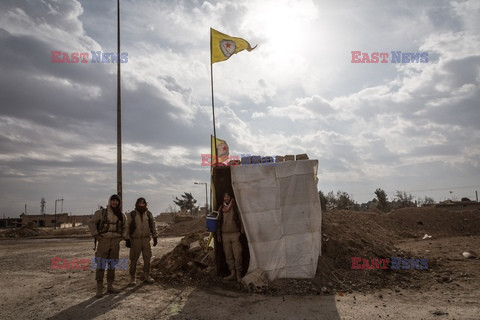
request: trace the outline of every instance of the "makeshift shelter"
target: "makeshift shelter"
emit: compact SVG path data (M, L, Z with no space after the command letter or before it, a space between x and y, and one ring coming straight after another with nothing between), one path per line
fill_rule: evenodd
M266 274L269 280L273 280L277 278L314 278L317 266L318 258L321 253L321 209L317 186L317 180L318 160L300 160L293 161L239 165L227 167L214 167L213 172L213 180L215 188L216 199L221 199L223 192L233 191L244 227L248 244L244 246L244 270L248 273L260 270ZM217 268L221 274L226 272L221 248L216 241Z

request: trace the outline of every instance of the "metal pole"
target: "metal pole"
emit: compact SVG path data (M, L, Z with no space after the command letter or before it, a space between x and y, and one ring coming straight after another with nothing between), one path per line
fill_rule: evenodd
M122 148L121 125L121 84L120 61L120 0L117 0L117 193L120 197L122 199ZM120 202L120 207L122 204L122 200Z
M213 122L214 140L214 155L213 153L214 159L217 159L217 151L216 132L215 118L214 105L214 97L213 78L213 63L211 59L211 91L212 111ZM211 51L212 43L212 32L210 29L210 49ZM216 164L217 165L218 165L217 161Z
M55 200L55 212L54 225L54 229L56 229L57 219L57 200Z
M215 159L215 164L217 167L218 163L217 150L216 127L215 121L214 100L214 86L213 73L212 48L212 28L210 28L210 53L211 61L210 65L211 85L211 95L212 107L213 129L214 136L213 147L213 154L211 154L211 162L210 173L211 189L212 189L213 175L213 159ZM213 210L213 201L214 197L213 193L216 190L212 190L210 194L211 200L210 202Z
M208 200L207 193L208 195L207 190L207 183L205 183L206 200L206 211L207 215L209 211L208 208Z

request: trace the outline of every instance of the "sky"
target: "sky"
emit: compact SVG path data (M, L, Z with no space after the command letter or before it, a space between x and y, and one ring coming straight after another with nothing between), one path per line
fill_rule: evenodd
M209 181L209 167L203 166L201 155L210 153L210 136L213 132L210 66L210 28L248 41L256 50L239 52L226 61L213 64L213 83L217 137L227 141L231 157L246 154L270 156L307 153L310 159L318 159L318 191L347 192L358 204L372 200L376 189L381 187L392 201L397 191L403 191L421 201L426 195L437 201L467 197L474 200L480 187L480 1L319 1L269 0L183 1L121 0L121 50L129 59L121 65L122 107L123 209L131 210L137 197L146 197L151 211L157 214L174 206L173 199L190 191L202 206L205 201L205 186L193 183ZM75 214L91 214L116 191L117 171L117 142L116 63L93 63L90 52L115 53L117 46L117 9L115 0L3 0L0 4L0 211L4 217L18 217L20 213L39 214L41 197L46 199L46 213L54 213L56 200L64 199L56 210ZM86 63L52 63L52 51L90 53ZM393 62L392 52L426 54L427 60ZM376 53L389 53L386 63L365 63ZM352 63L352 51L361 51L360 63Z

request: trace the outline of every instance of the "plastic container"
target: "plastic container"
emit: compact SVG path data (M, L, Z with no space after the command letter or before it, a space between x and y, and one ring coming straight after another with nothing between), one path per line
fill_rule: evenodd
M216 211L215 211L206 216L206 227L208 232L216 232L218 219L217 221L218 216L218 212Z

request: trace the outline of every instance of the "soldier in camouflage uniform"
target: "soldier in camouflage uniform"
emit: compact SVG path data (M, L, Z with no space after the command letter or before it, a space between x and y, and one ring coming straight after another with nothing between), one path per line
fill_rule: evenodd
M244 233L244 228L237 210L235 200L230 193L226 192L224 194L224 201L218 210L219 214L218 218L217 235L217 242L223 242L223 247L227 264L230 272L229 276L224 277L224 280L236 280L240 283L242 276L242 245L240 241L240 235Z
M90 231L97 243L95 255L96 261L102 261L96 264L96 276L97 286L96 297L99 298L103 296L103 286L104 270L107 269L107 292L112 293L117 293L121 291L113 287L113 283L115 278L115 269L117 265L115 262L104 263L105 259L114 259L118 264L120 246L120 242L123 238L126 226L126 217L121 210L121 198L115 194L110 197L107 208L96 211L91 220L89 225Z
M127 216L127 226L125 230L124 236L127 248L130 248L130 265L129 269L130 277L130 285L132 286L136 285L136 266L141 253L142 254L144 264L143 268L144 276L144 280L149 283L153 283L154 279L150 275L151 268L150 263L152 252L150 242L151 238L153 238L153 246L157 246L157 234L155 222L153 215L148 209L146 200L142 197L137 199L135 206L135 210L131 211Z

